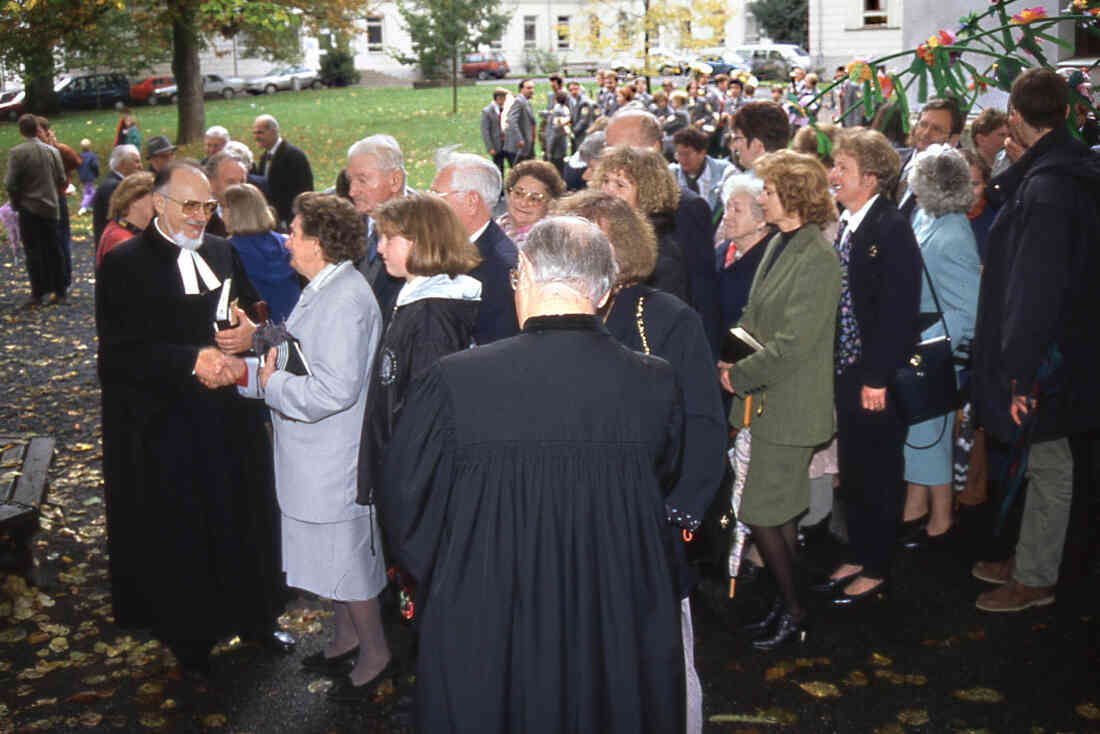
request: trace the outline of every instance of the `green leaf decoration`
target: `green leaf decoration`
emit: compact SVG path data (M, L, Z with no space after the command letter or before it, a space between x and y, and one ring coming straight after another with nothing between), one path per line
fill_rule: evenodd
M828 136L824 132L819 129L817 129L815 124L817 144L817 151L818 155L824 158L832 157L832 143Z
M911 73L915 75L920 73L922 69L925 69L927 65L923 59L914 53L914 59L908 70Z
M863 84L863 104L865 117L872 118L874 114L874 108L872 102L872 95L871 82L866 80Z
M918 79L917 101L922 104L926 102L928 97L928 72L927 68L923 68L920 72Z
M893 86L897 93L895 95L902 122L902 129L905 134L908 134L910 127L909 119L910 115L908 105L906 90L896 74L891 74L890 77L893 83Z
M1033 35L1047 41L1055 44L1069 50L1073 50L1073 45L1066 41L1050 34L1036 31Z

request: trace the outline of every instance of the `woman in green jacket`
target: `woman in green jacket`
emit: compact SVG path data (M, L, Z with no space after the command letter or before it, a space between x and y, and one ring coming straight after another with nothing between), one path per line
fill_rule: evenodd
M764 156L754 169L765 185L759 199L767 222L780 229L768 244L753 281L740 323L764 348L729 365L721 364L723 386L735 395L730 422L739 427L747 414L751 416L752 450L739 516L749 527L780 592L766 618L746 628L761 635L751 643L758 649L771 649L791 639L804 639L806 611L795 591L793 565L796 550L797 518L809 505L808 463L815 448L829 440L834 432L833 391L833 346L841 280L838 260L821 233L821 227L836 218L838 212L829 193L826 170L815 157L784 150ZM746 411L745 401L751 398L750 410Z

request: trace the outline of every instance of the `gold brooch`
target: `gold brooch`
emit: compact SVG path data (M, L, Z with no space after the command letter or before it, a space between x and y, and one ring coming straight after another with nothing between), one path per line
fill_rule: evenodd
M870 258L876 258L878 255L878 250L877 245L873 244L868 248L868 254Z

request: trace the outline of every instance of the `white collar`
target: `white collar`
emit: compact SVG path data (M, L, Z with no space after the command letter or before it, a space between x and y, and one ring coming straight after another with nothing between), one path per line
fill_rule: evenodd
M492 220L490 217L483 225L470 235L469 240L471 243L475 243L482 235L486 230Z
M846 231L853 234L859 227L869 211L880 195L876 193L871 197L867 201L860 209L853 213L846 209L840 216L840 222L847 222L847 227Z
M200 277L207 290L213 290L222 284L199 252L180 247L174 243L159 225L159 216L153 220L157 232L167 241L179 249L177 264L185 295L200 295L198 281Z
M268 152L269 157L273 157L283 141L282 136L278 137L276 142Z
M318 291L325 286L332 276L350 266L350 260L345 260L338 264L328 263L310 280L306 287L307 290Z

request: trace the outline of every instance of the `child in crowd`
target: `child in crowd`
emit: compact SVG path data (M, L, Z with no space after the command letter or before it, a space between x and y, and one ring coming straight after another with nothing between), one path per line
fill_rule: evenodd
M95 182L100 174L99 160L96 154L91 151L91 141L85 138L80 141L81 149L81 163L78 169L78 177L83 186L83 196L81 206L78 212L78 216L82 216L86 213L95 193Z

